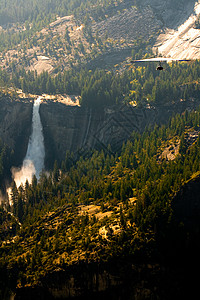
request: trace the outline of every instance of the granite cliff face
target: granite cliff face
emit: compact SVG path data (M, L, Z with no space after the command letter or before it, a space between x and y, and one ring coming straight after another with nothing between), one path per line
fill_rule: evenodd
M145 0L141 3L145 6L150 5L158 19L162 22L162 26L176 29L176 27L181 25L194 11L194 7L197 0L164 0L166 1L158 0Z
M161 14L163 21L163 26L161 34L158 37L156 42L154 46L154 53L158 52L160 54L165 57L170 57L178 59L199 59L200 57L199 51L200 41L199 37L200 31L199 27L195 24L199 22L200 12L200 1L187 1L187 3L183 0L182 0L179 6L179 10L175 9L176 1L175 1L167 6L167 3L165 3L164 11L163 15Z
M100 110L94 110L87 108L68 106L58 102L49 101L41 103L40 112L43 129L45 148L45 165L46 169L52 168L55 160L61 163L65 158L67 150L75 154L75 158L80 155L85 156L93 149L109 151L114 153L120 151L121 147L128 139L132 139L132 132L137 131L141 132L150 124L160 124L165 123L174 112L179 113L183 112L186 108L193 109L199 105L192 101L181 102L170 106L144 107L135 107L122 104L117 106L107 107ZM32 125L32 109L33 105L31 101L13 101L9 98L2 98L0 109L0 137L10 148L14 150L14 166L20 166L25 156Z
M75 157L80 155L84 156L88 154L91 149L110 151L114 153L120 151L121 147L128 139L132 139L132 132L137 131L141 132L150 124L162 124L168 121L169 118L174 112L179 113L183 112L187 108L192 109L199 105L194 102L187 101L168 106L146 107L135 107L128 105L123 105L109 107L99 110L86 109L79 107L72 107L59 103L55 103L50 101L41 104L40 113L43 126L44 139L46 155L45 160L46 168L52 168L55 160L60 162L65 159L66 151L74 152Z
M24 100L24 101L18 100L20 101L15 101L8 97L2 97L0 100L0 139L10 147L14 152L14 159L13 163L17 166L22 163L24 157L26 153L28 142L31 131L32 117L32 102Z

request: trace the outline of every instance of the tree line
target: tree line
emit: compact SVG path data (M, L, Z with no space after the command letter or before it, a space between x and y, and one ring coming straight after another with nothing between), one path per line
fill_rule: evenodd
M43 15L44 17L50 15L59 15L60 17L68 15L74 14L80 17L88 19L88 17L92 14L97 18L105 17L105 11L114 6L118 5L121 1L107 0L97 0L99 1L89 0L85 1L79 0L71 0L67 1L61 0L57 1L49 0L44 0L42 4L40 0L19 0L21 1L13 0L15 1L10 0L6 1L2 0L0 2L0 25L5 25L11 23L23 23L26 21L32 22L37 20L38 16ZM137 5L137 1L133 1L132 5ZM124 2L129 2L125 0Z
M22 90L27 93L40 94L46 93L51 94L76 94L81 95L81 105L89 107L96 107L116 104L122 101L129 103L133 102L145 105L149 104L152 105L155 103L161 105L180 102L192 98L199 99L200 83L199 84L200 62L195 61L190 64L182 63L177 63L170 65L166 65L163 72L155 71L155 64L147 64L145 67L141 66L136 66L126 70L121 75L113 71L100 70L92 71L85 68L79 69L72 69L56 75L51 75L47 72L44 72L39 75L34 71L16 70L14 66L10 65L11 71L11 78L6 71L0 70L0 80L1 86L7 86L11 85Z

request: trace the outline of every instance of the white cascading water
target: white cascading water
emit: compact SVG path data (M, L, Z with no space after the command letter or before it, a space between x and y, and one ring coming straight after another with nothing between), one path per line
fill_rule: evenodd
M29 140L27 152L21 169L20 170L15 168L12 169L12 172L14 180L18 188L22 183L24 185L27 179L31 184L33 175L37 175L36 176L38 180L40 174L44 168L44 159L45 155L44 140L41 121L40 118L39 109L41 101L41 97L38 97L34 102L33 110L32 123L32 133Z

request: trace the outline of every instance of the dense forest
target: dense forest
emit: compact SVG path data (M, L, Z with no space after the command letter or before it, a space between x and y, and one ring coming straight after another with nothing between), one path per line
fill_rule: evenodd
M12 166L13 162L13 153L12 149L8 149L10 148L0 140L0 190L4 192L5 192L5 178L9 178L11 175L10 170Z
M101 18L104 13L108 8L113 6L117 6L121 1L105 0L100 0L96 1L92 0L83 1L79 0L72 0L66 1L62 0L56 1L50 0L46 0L42 2L38 0L32 0L24 1L26 0L14 1L8 1L0 0L0 25L5 25L11 23L22 23L28 20L30 22L36 22L39 20L45 19L45 16L51 15L53 16L60 15L61 17L66 15L75 14L79 16L83 16L87 19L91 14L97 18ZM135 0L130 4L137 5L139 1ZM125 2L129 2L128 0Z
M0 0L0 25L6 28L6 32L0 30L0 39L1 43L0 47L1 51L6 49L10 49L23 41L28 39L43 28L48 25L53 21L55 21L57 16L61 17L74 14L79 23L90 25L93 19L97 21L112 13L112 8L118 7L121 1L105 0L100 0L96 1L90 0L87 1L75 0L66 1L62 0L56 1L48 0L41 2L37 0L35 1L26 1L22 0L15 3L12 1L8 1ZM129 5L137 5L137 1L132 2L128 1L123 1ZM12 27L12 24L16 24L17 26Z
M134 1L127 0L123 1L117 0L96 0L98 1L90 0L83 1L79 0L56 0L58 1L50 0L44 0L41 4L41 1L37 0L10 0L6 1L2 0L0 2L0 26L5 25L11 23L22 23L28 20L30 22L36 22L40 19L45 19L46 16L50 15L54 16L58 15L63 16L73 14L77 15L80 18L88 20L88 18L92 16L93 18L100 19L105 16L105 11L109 11L109 8L118 6L123 2L128 3L132 6L141 7L144 5L144 0L132 0ZM176 0L174 1L169 0L170 6L176 7L181 2Z
M81 95L81 105L85 106L96 107L116 104L122 101L127 103L148 104L167 104L191 98L199 99L199 91L200 87L199 83L200 65L199 61L195 61L189 64L185 63L180 64L176 63L172 65L166 65L164 72L159 72L155 70L155 65L151 64L144 66L131 66L120 75L115 71L111 71L99 70L93 71L85 69L78 70L74 69L60 73L55 76L51 76L47 71L39 75L35 72L13 69L10 77L9 73L5 71L0 71L0 82L4 89L9 86L22 89L25 93L41 94L45 93L52 94L70 94Z

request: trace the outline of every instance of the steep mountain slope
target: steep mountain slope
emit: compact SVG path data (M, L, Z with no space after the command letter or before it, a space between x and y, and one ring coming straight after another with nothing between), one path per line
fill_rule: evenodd
M29 37L30 33L22 27L21 29L27 37L23 42L9 47L12 49L2 53L1 57L0 66L9 69L14 66L18 68L23 67L27 70L35 70L39 73L46 71L52 72L69 68L73 65L87 64L102 55L113 53L121 51L118 58L115 58L111 65L113 65L119 61L121 55L121 61L131 54L131 50L138 38L143 38L148 41L160 28L159 21L156 20L150 7L140 11L135 8L129 8L130 4L125 4L121 10L114 10L114 14L110 18L105 11L104 21L99 22L92 19L83 25L77 18L72 15L71 16L57 17L56 21L49 24L48 27L44 27L41 31L34 33ZM124 58L123 51L129 50Z
M134 51L134 55L141 49L145 49L144 52L149 52L162 29L165 33L170 28L174 33L166 36L161 35L155 45L155 49L164 55L175 55L170 50L169 46L162 43L166 40L169 41L175 35L176 39L170 47L172 48L177 47L175 42L184 45L178 52L182 51L186 44L190 44L192 48L188 50L188 54L194 52L194 47L198 48L198 40L193 39L198 36L199 29L195 29L188 31L198 16L191 17L187 28L187 35L184 28L185 38L181 29L180 33L176 33L176 26L185 22L190 14L194 13L195 0L188 1L182 0L180 5L176 2L169 0L163 1L159 0L135 2L123 0L115 3L111 1L108 6L104 6L101 2L93 6L88 6L86 10L74 8L75 15L63 15L64 11L57 15L49 15L49 20L54 20L52 23L45 19L45 23L39 20L38 23L26 20L26 23L15 23L2 27L0 34L1 45L0 66L8 69L25 67L26 70L36 70L39 74L43 71L53 72L57 72L75 65L87 65L92 66L92 62L95 61L94 65L102 68L111 67L125 60L131 56L132 48ZM190 57L197 58L197 53ZM98 58L102 59L98 64ZM198 15L198 8L195 10Z
M98 293L105 292L117 299L123 296L127 299L133 299L138 295L146 299L150 297L168 299L175 295L179 300L187 292L191 295L190 284L184 284L191 275L192 268L190 262L195 262L199 255L199 214L199 180L200 136L196 135L192 142L188 137L194 133L194 127L199 134L200 128L200 111L173 116L168 126L156 127L151 131L147 129L143 134L134 133L134 142L129 141L122 148L120 155L102 151L93 151L90 156L73 161L69 153L59 172L56 163L54 169L49 175L43 174L39 182L34 179L32 183L19 188L13 187L12 193L14 219L0 211L7 221L1 222L0 249L0 274L1 292L6 281L7 287L17 294L14 299L31 299L32 295L41 299L68 299L79 296L83 299L94 299L94 293ZM158 158L165 147L174 144L175 140L180 140L177 156L171 160Z
M154 34L160 29L160 22L156 18L151 8L152 7L147 6L142 9L138 9L135 7L129 7L120 11L113 16L109 17L102 21L98 22L94 25L92 27L94 34L100 36L98 37L106 36L119 42L124 40L131 43L139 38L147 40Z

